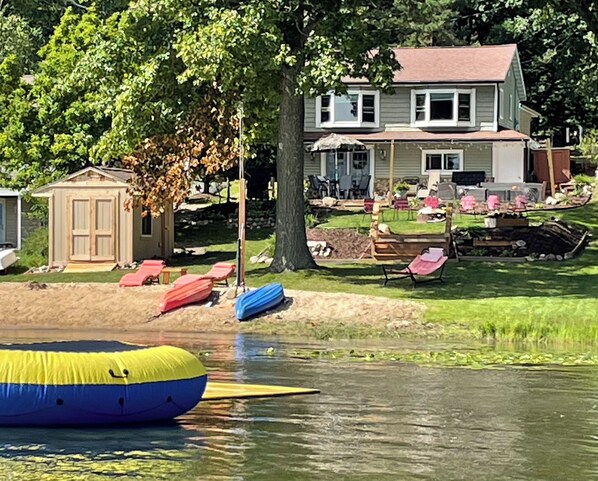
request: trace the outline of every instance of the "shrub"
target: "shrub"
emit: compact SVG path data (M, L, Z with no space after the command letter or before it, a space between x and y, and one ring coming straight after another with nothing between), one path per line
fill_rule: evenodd
M271 234L266 241L266 243L265 247L263 251L264 254L270 257L273 257L274 255L276 242L276 238L275 234Z
M577 184L588 185L593 185L595 182L595 178L591 176L584 174L579 174L574 176L574 179Z
M24 266L29 267L37 267L47 265L48 261L48 228L40 228L31 233L23 243L22 247L19 253L20 260L19 263Z

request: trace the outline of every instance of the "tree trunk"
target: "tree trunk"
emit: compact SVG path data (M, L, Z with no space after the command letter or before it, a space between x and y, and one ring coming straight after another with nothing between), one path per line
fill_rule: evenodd
M276 218L276 241L274 258L271 267L274 272L281 272L287 270L313 269L317 266L307 246L307 240L304 215L304 198L303 185L304 163L303 141L304 127L304 101L302 95L297 95L297 89L298 67L284 66L283 71L277 158L277 176L278 188Z

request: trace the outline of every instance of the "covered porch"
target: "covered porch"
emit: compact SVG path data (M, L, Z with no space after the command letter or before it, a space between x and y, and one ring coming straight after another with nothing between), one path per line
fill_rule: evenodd
M477 173L475 183L466 185L471 188L480 187L481 182L512 183L523 183L526 177L524 152L528 137L518 132L517 131L449 133L417 131L408 132L353 133L344 135L355 138L365 145L365 150L358 152L327 152L307 153L305 160L305 177L309 185L310 198L334 197L338 199L385 196L394 191L395 184L399 181L411 184L410 195L414 195L418 189L431 189L442 183L454 181L454 177L471 172ZM361 191L359 195L347 195L360 179L369 174L367 189ZM306 143L319 139L324 134L311 132L305 135ZM341 186L341 177L344 181Z

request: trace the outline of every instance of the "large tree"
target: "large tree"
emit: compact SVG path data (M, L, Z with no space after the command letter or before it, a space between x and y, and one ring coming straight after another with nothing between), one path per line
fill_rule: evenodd
M343 91L343 78L347 76L364 77L381 88L389 88L394 70L399 67L390 48L396 39L393 11L395 2L383 0L377 4L367 1L324 0L320 1L272 0L251 0L243 3L228 1L202 2L201 11L188 5L187 14L188 28L181 37L181 55L190 73L200 78L221 80L224 89L242 88L243 96L252 100L261 96L268 100L276 98L279 106L277 169L278 188L275 253L272 269L276 271L314 268L315 264L306 244L303 185L304 165L304 95L315 95L331 90ZM204 15L205 21L196 22L197 15Z

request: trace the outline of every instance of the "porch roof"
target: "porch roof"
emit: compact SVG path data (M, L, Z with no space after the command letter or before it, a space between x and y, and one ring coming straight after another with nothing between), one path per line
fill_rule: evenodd
M409 131L392 131L374 132L344 133L343 135L354 138L363 142L388 142L392 140L400 142L469 142L473 141L480 142L507 141L527 141L531 139L528 136L515 130L505 129L497 132L487 131L463 132L456 133L452 132ZM328 132L306 132L304 135L305 142L312 142L323 136L328 135Z

